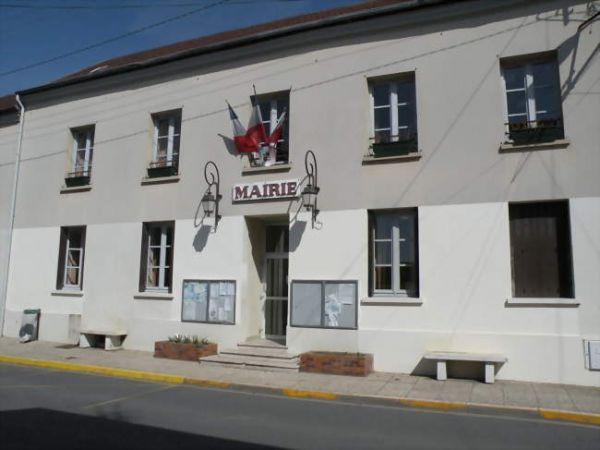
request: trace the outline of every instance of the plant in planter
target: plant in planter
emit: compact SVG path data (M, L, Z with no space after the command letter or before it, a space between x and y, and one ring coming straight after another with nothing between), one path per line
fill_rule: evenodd
M200 338L196 335L190 336L181 334L168 337L168 340L155 342L155 348L154 357L192 361L196 361L202 357L214 355L218 354L218 347L216 343L211 343L205 338Z
M171 160L159 159L151 162L147 169L148 176L149 178L162 177L172 176L177 175L178 171L178 160L176 159Z
M564 139L564 132L561 120L537 120L539 121L525 122L518 122L509 124L509 138L517 145L521 145L541 143L551 142L560 139Z
M91 175L89 170L86 171L82 170L78 170L78 171L67 173L65 177L65 185L68 187L85 186L90 184Z

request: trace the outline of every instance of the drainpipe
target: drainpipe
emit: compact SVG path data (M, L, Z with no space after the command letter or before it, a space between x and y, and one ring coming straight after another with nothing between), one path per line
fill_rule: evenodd
M12 242L16 206L18 182L20 168L22 144L23 133L25 114L25 107L21 101L19 94L16 94L16 101L19 108L19 126L15 165L15 169L13 181L12 197L10 211L10 220L8 232L7 259L6 269L4 274L5 282L0 305L0 336L3 336L5 317L5 313L7 302L7 298L9 278L9 272L11 256Z

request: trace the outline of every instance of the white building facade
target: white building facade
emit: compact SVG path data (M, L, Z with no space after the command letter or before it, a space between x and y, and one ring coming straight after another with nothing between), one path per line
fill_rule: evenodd
M84 329L126 333L124 348L152 350L154 343L178 332L206 337L224 349L256 335L285 342L291 352L322 350L373 353L376 370L410 373L429 373L423 354L436 350L501 353L509 360L497 370L497 378L600 386L600 372L587 368L585 346L600 338L600 104L598 100L598 23L591 20L599 6L593 2L381 2L293 20L190 45L186 50L165 50L126 64L114 59L52 84L19 93L24 104L22 144L2 334L17 337L24 308L41 308L40 340L73 343ZM236 155L227 100L245 123L257 102L269 134L285 109L287 116L274 165L262 166L259 156ZM208 187L203 168L209 160L219 168L219 219L205 216L201 201ZM304 160L307 150L313 150L318 167L316 220L299 195L308 183ZM1 162L13 167L19 125L0 126ZM234 198L242 185L259 186L252 199ZM9 203L2 189L2 221Z

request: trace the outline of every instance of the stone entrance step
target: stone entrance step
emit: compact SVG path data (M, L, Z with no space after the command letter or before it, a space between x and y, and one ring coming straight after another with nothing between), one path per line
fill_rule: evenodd
M227 366L252 367L268 369L281 369L285 370L298 371L299 367L299 360L298 356L287 352L287 346L262 339L254 339L238 344L238 348L222 350L219 355L216 355L200 358L200 364L207 364Z

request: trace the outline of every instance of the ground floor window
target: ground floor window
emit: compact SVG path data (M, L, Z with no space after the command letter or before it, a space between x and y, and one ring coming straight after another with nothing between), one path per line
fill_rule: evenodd
M418 221L417 208L406 209L378 211L370 211L370 270L371 294L395 295L413 297L419 296L418 243L417 235Z
M182 292L182 321L202 322L231 324L235 324L235 292L236 288L235 281L209 280L184 280Z
M58 290L67 289L80 290L82 286L84 257L86 226L71 226L69 227L61 227L59 250L59 256L56 286Z
M509 205L510 236L511 246L512 277L513 293L514 297L561 297L570 298L574 297L571 239L568 201L549 201L547 202L517 203Z
M309 327L351 329L357 328L357 281L299 281L292 281L291 312L291 325L298 327Z
M152 222L144 223L142 229L142 236L140 274L140 292L149 291L160 291L171 292L172 286L173 251L174 229L174 222Z

